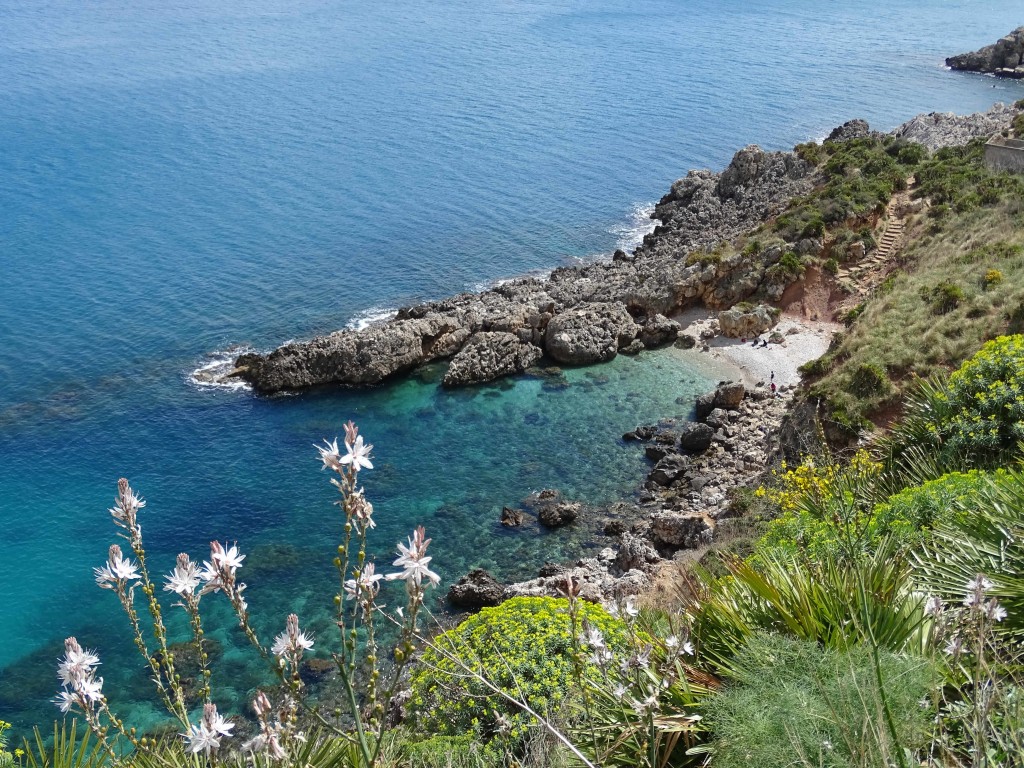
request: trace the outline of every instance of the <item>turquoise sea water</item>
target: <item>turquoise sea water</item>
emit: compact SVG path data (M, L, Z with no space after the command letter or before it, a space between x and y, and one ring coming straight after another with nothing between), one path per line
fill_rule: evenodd
M291 608L324 633L326 594L314 590L336 538L331 491L311 446L354 417L376 446L377 466L365 479L379 516L378 559L421 521L434 537L435 561L448 581L477 564L514 579L577 549L572 535L500 531L497 511L542 486L597 503L629 491L643 474L643 460L616 438L635 423L688 411L688 399L709 384L697 371L667 354L566 373L567 388L530 380L454 394L438 391L429 376L362 393L319 392L272 400L194 386L189 374L240 344L263 348L358 321L392 307L603 254L634 242L646 226L643 213L688 167L720 167L746 142L783 149L858 115L885 129L923 110L971 111L1024 96L1024 85L945 71L942 57L990 43L1024 18L1024 3L940 0L739 2L644 0L388 3L298 0L203 3L186 0L0 2L0 523L5 548L0 564L0 717L24 726L53 717L54 663L62 637L74 633L102 652L105 677L131 705L142 693L126 681L143 677L110 627L118 620L111 596L93 587L91 573L114 538L107 514L117 478L125 474L148 501L144 523L156 570L168 571L177 550L202 555L210 539L238 540L245 551L254 610L275 631ZM236 697L244 697L252 677L248 660L228 654L224 663Z

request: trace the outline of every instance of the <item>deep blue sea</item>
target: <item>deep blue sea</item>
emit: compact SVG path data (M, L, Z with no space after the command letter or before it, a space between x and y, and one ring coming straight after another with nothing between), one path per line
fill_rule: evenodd
M528 379L465 391L439 391L436 370L368 392L321 392L269 400L194 384L190 374L245 345L261 349L361 321L402 305L609 253L638 242L652 204L690 167L721 167L745 143L785 149L857 116L884 130L922 111L972 111L1024 97L1024 85L947 72L942 58L991 42L1024 21L1024 3L1017 0L595 0L471 1L226 0L0 0L0 685L0 716L22 728L52 720L59 643L72 632L100 652L109 690L140 726L159 722L111 595L94 587L92 573L115 538L107 512L122 474L148 501L143 520L154 571L170 571L176 551L203 556L212 537L241 543L256 622L269 633L294 609L326 646L330 635L330 557L339 535L334 497L312 447L353 417L375 447L376 467L364 480L377 509L374 554L385 565L396 541L422 521L433 538L434 563L449 582L477 564L508 578L530 577L541 563L580 552L573 533L507 532L496 523L500 508L546 486L591 502L611 501L634 488L645 470L640 453L617 438L636 423L686 412L710 376L673 353L652 353L593 369L568 371L563 387ZM229 645L214 671L223 706L238 706L255 680L251 656L233 649L234 633L210 631Z

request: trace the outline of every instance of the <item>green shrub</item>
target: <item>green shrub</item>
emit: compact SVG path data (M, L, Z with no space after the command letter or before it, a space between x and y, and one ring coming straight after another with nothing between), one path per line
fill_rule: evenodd
M703 710L708 725L714 734L712 764L720 768L775 768L779 766L809 766L833 768L898 765L904 749L921 748L927 743L933 709L920 706L939 683L937 672L926 659L882 652L878 661L885 690L879 688L874 663L868 649L829 650L812 642L758 634L745 644L732 665L730 678L720 694L708 700ZM899 743L893 743L882 716L883 698L893 717Z
M967 585L981 573L992 582L986 595L996 599L1007 613L994 627L998 632L1011 636L1016 643L1024 638L1024 473L1016 469L991 476L989 482L979 483L975 493L956 501L957 514L946 515L935 528L925 555L918 559L916 574L930 592L950 601L961 603L972 589Z
M1018 114L1014 119L1012 125L1014 135L1019 138L1024 137L1024 114Z
M904 417L893 429L883 445L889 467L900 467L912 453L943 471L1003 466L1018 455L1018 444L1024 440L1024 335L1001 336L989 342L946 380L925 381L908 397Z
M985 344L980 351L953 373L949 382L949 401L955 412L950 421L942 426L951 447L995 457L1015 450L1018 442L1024 440L1024 335L1000 337Z
M957 308L966 298L964 291L961 287L949 281L943 281L931 288L921 288L921 297L929 304L934 314L947 314Z
M435 648L428 648L411 678L412 697L410 705L417 726L431 733L454 735L471 731L486 739L499 734L514 740L523 738L531 721L518 707L494 694L482 681L468 678L453 656L514 698L523 698L538 714L557 714L576 673L576 646L567 599L519 597L492 608L486 608L435 639ZM626 625L595 604L580 602L577 609L581 619L602 632L609 649L623 652L629 644Z
M851 375L848 390L853 394L859 397L874 397L885 394L892 389L885 368L876 363L862 363L854 369Z
M823 270L827 273L834 276L838 274L839 269L839 265L838 261L834 258L830 258L826 260L823 266Z

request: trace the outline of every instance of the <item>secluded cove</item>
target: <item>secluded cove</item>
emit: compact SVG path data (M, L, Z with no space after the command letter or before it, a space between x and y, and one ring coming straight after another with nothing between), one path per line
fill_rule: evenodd
M447 584L478 565L508 580L532 577L542 563L577 557L602 544L594 534L592 520L549 533L533 523L512 531L499 525L502 505L515 506L533 491L556 487L568 498L601 505L632 495L648 467L641 448L621 442L621 435L639 424L670 416L688 417L695 396L713 387L716 379L668 349L543 377L523 377L454 392L436 386L444 366L428 368L421 375L363 392L322 391L262 400L245 393L214 393L201 415L189 416L183 409L156 409L130 428L132 439L160 446L158 453L138 458L123 470L148 504L141 515L155 573L169 572L178 550L204 557L211 539L236 541L249 556L243 569L257 626L274 633L288 611L298 611L312 631L330 634L331 557L341 534L334 490L322 472L313 443L340 435L343 421L353 418L373 445L375 467L362 478L376 510L372 552L380 567L390 566L395 546L418 524L426 525L436 566ZM70 470L69 504L77 511L70 525L11 524L15 536L22 534L19 557L32 567L20 582L30 594L3 621L4 686L0 687L0 709L16 722L44 722L51 714L53 670L50 660L65 633L75 632L84 643L104 650L106 682L142 697L146 683L122 634L114 640L109 629L124 624L112 594L95 588L91 573L116 537L108 513L117 478L90 486L80 480L82 467ZM70 425L63 439L104 467L127 459L117 442L87 436L125 434L117 414L88 425ZM239 707L263 662L230 649L237 639L215 596L207 601L215 615L226 619L224 632L209 631L229 648L227 674L238 679ZM46 584L68 578L72 588L55 599ZM213 420L221 426L196 443L198 424ZM59 630L44 638L37 628L59 614ZM32 460L46 465L49 446L39 446ZM102 474L84 461L84 472Z
M73 634L102 653L108 687L135 703L121 712L143 728L159 716L140 700L149 694L111 595L96 588L91 577L115 537L107 514L118 477L127 476L148 502L143 521L155 574L167 573L177 551L203 556L211 539L240 542L256 620L274 632L294 609L315 632L327 632L329 561L338 533L333 493L312 446L354 418L374 445L377 465L364 479L378 512L374 551L382 564L417 522L427 526L437 567L448 582L478 564L507 579L531 575L540 563L580 554L587 530L506 531L497 524L500 509L545 486L596 504L631 493L647 467L641 451L618 438L638 423L689 412L692 397L714 381L660 351L546 379L522 378L454 393L436 387L441 368L365 392L319 391L273 399L193 386L188 375L212 356L241 344L263 350L395 308L631 247L643 230L635 217L691 167L721 167L748 141L785 149L858 115L884 130L922 110L972 111L1022 96L1021 85L947 73L941 60L1019 22L1004 2L978 3L970 15L944 2L823 5L806 0L731 8L715 2L546 2L492 7L456 0L424 6L297 2L285 10L260 0L243 8L137 2L114 16L71 2L38 7L0 0L0 93L8 107L0 117L0 212L4 273L0 293L0 516L7 547L0 563L0 716L22 728L51 721L61 638ZM230 707L244 700L255 665L226 631L221 680L232 682Z

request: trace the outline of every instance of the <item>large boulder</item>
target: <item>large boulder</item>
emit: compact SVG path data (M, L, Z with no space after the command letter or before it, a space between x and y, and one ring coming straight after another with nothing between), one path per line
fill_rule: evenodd
M672 549L685 548L693 548L709 544L713 537L715 522L706 515L698 513L683 513L671 511L662 511L651 515L651 535L657 545Z
M678 338L681 328L679 323L660 314L655 314L647 319L642 328L640 339L646 348L651 349L671 344Z
M501 603L505 597L505 587L492 576L487 570L477 568L473 570L463 577L449 589L448 596L449 602L457 607L472 609L495 606Z
M620 349L630 344L637 336L640 329L622 303L618 302L585 304L554 316L547 324L545 336L545 349L552 358L563 364L582 365L608 361L614 358Z
M696 454L702 453L709 448L715 433L715 429L705 423L693 422L687 422L679 427L679 448L687 453Z
M664 487L670 486L685 475L685 473L690 466L689 458L680 454L670 453L659 460L648 476L648 484Z
M743 383L731 382L725 382L717 387L715 392L703 394L697 398L695 408L697 420L703 422L715 409L734 410L738 409L744 397L746 391Z
M749 338L758 336L776 325L778 313L773 311L771 307L761 304L751 308L734 307L719 313L718 320L721 331L725 336L733 338Z
M557 501L541 505L537 512L538 522L548 528L562 527L575 521L579 516L582 510L582 506L579 502Z
M476 332L454 357L442 382L445 387L462 386L489 381L508 375L520 373L536 363L542 356L542 350L531 343L521 341L517 335L509 332Z

